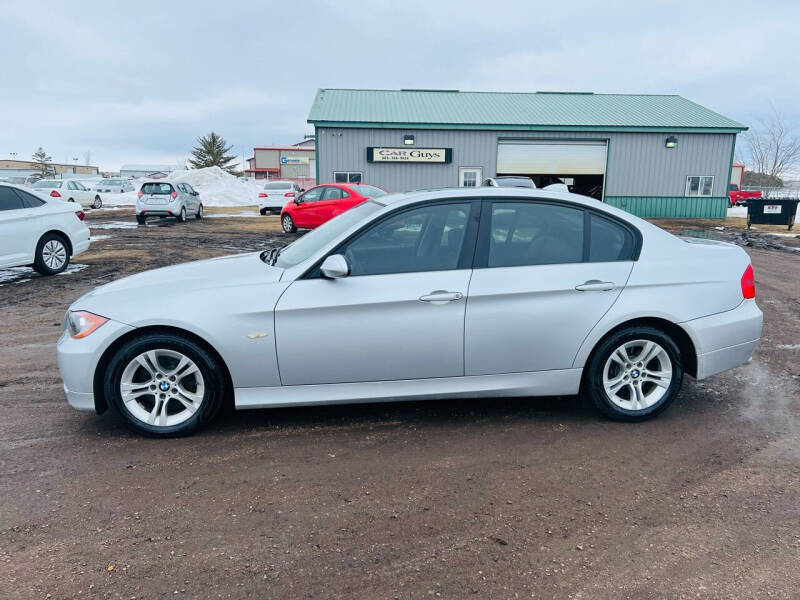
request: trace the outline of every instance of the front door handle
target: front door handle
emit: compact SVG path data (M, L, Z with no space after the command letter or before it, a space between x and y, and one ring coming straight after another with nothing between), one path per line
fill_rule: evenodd
M609 291L613 290L617 286L612 282L605 282L598 280L589 280L582 284L575 286L575 289L579 291Z
M445 303L457 300L463 299L463 294L459 292L451 292L443 290L437 290L422 296L418 299L423 302L436 303Z

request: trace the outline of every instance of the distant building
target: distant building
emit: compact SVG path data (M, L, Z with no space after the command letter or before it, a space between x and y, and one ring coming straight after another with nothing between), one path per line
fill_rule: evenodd
M741 163L737 162L733 162L731 172L731 176L730 183L736 185L741 189L742 185L743 175L745 169L745 165Z
M316 183L316 167L315 142L313 138L299 142L292 146L269 146L255 147L253 157L247 159L248 164L244 174L259 179L272 179L289 180L297 182L302 188L307 189Z
M31 161L19 160L0 160L0 177L21 176L25 176L35 174L40 172L37 164ZM99 169L95 166L58 163L48 163L53 175L60 178L68 178L74 175L95 175L99 174Z
M186 170L185 166L180 164L124 164L120 169L120 177L132 177L137 178L141 177L160 178L164 178L169 176L170 172Z

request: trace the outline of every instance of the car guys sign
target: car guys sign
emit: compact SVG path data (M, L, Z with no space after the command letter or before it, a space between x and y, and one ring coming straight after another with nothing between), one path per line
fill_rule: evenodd
M367 161L371 163L378 162L403 162L426 163L436 163L443 164L450 163L452 158L452 148L403 148L367 147Z

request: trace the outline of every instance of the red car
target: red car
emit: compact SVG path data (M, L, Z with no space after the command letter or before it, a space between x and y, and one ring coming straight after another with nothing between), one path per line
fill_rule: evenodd
M281 212L281 222L283 229L286 233L293 233L299 228L315 228L331 219L368 199L385 195L386 191L378 187L365 184L345 183L332 183L319 185L308 190L298 196L284 206Z

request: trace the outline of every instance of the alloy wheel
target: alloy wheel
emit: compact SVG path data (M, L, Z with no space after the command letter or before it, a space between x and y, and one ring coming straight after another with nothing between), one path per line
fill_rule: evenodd
M608 398L617 407L630 411L644 410L653 406L663 398L670 386L673 374L672 362L666 350L659 344L650 340L640 339L627 342L618 347L608 358L603 369L603 387Z
M120 393L124 406L132 416L143 423L158 427L171 427L187 421L201 406L205 393L205 382L197 364L180 352L168 349L153 349L140 354L131 360L123 371L120 382Z
M291 233L293 225L293 221L289 215L285 215L282 219L282 225L285 232L290 233Z
M53 271L57 271L62 268L67 258L67 253L64 244L58 240L54 239L51 239L46 242L42 250L42 258L46 266Z

